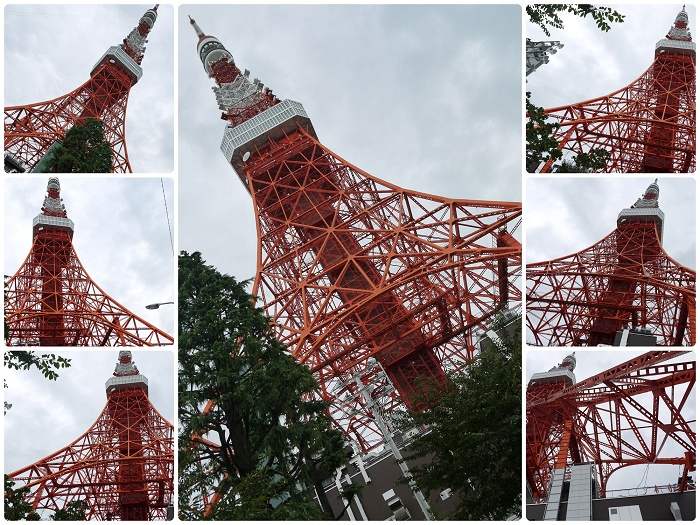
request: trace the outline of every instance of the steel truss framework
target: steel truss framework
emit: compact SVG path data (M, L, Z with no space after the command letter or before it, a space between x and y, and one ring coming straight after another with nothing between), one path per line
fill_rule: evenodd
M420 376L443 381L445 371L459 369L472 358L478 332L486 329L499 305L507 306L521 297L517 284L521 254L520 245L513 236L520 223L521 204L447 199L409 191L376 179L338 157L301 129L276 142L270 142L247 161L245 169L257 216L260 261L254 288L268 314L280 328L280 339L289 346L296 359L310 367L321 384L326 397L336 403L336 419L365 449L372 445L366 441L368 422L372 417L358 401L353 374L361 373L363 382L382 385L382 375L367 364L373 356L397 390L398 397L386 396L388 413L401 402L411 405L411 395ZM353 399L349 407L339 400Z
M683 474L676 490L686 490L688 481L688 473L695 470L696 443L695 420L686 418L688 413L694 412L695 361L668 363L663 362L684 353L677 351L652 351L568 387L563 383L539 385L527 389L526 414L526 479L528 490L536 502L546 501L554 468L565 468L569 463L594 462L597 470L600 497L605 497L607 484L612 474L623 467L655 463L683 466Z
M125 137L125 122L128 97L131 87L138 81L138 77L118 60L112 59L106 61L91 73L90 79L70 93L45 102L5 108L4 135L4 152L21 163L21 167L28 172L33 171L54 143L62 141L67 130L91 118L100 119L104 124L106 140L112 147L112 172L131 172ZM140 19L139 24L119 47L127 56L123 60L131 60L137 69L143 57L144 44L156 17L157 6L150 10Z
M539 346L583 346L612 345L616 331L626 327L651 329L658 340L657 344L667 346L695 345L695 272L681 265L669 257L661 246L656 226L652 223L632 222L619 225L612 233L596 244L577 253L549 261L526 265L526 323L529 341Z
M547 116L556 120L561 126L552 134L559 143L559 149L577 154L595 148L603 148L611 154L602 172L667 172L686 173L695 171L696 133L696 85L695 54L694 47L691 55L686 48L678 52L666 49L657 53L651 66L637 79L630 84L611 94L578 103L544 110ZM550 160L540 171L550 171L552 164Z
M6 282L5 310L8 329L8 346L156 346L173 344L172 337L134 314L106 294L88 275L75 252L69 235L65 232L48 231L36 236L29 254L15 275Z
M166 520L167 505L173 500L173 465L174 457L173 426L152 406L144 389L127 389L110 393L105 407L95 423L81 436L69 445L39 461L8 475L21 487L26 486L31 490L26 497L36 511L46 510L53 511L63 509L70 501L83 500L90 504L86 519L99 520L127 520L131 521Z
M298 102L281 101L257 80L251 83L218 39L204 34L194 20L190 20L199 39L197 50L206 72L218 83L214 89L223 117L229 124L226 135L248 129L265 116L266 132L248 132L247 150L235 149L225 154L253 199L258 233L258 265L253 292L278 328L279 337L296 359L310 368L321 385L323 397L332 403L332 417L363 452L383 442L380 432L355 380L374 385L375 402L387 416L396 409L418 408L411 399L421 378L444 382L446 372L464 367L472 359L477 339L488 327L497 311L518 305L521 299L521 246L516 237L521 221L521 203L449 199L403 189L365 173L321 145L310 121ZM298 114L288 119L285 107Z

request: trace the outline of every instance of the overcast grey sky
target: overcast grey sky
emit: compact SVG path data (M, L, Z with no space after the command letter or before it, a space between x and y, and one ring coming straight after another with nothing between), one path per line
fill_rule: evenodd
M636 202L655 179L656 175L644 177L621 176L617 177L528 177L525 192L526 236L525 263L534 263L565 256L585 249L601 240L615 229L618 213ZM665 177L659 179L659 207L665 213L663 247L671 258L692 269L696 268L697 235L696 228L697 185L693 178Z
M626 17L623 23L614 23L608 32L600 31L590 16L584 19L568 14L562 15L564 29L550 29L551 36L546 36L538 26L527 21L525 25L525 36L535 41L558 40L565 46L551 57L549 62L527 77L526 90L532 92L532 102L537 106L549 108L576 103L607 95L630 84L644 73L653 62L656 43L665 37L683 6L683 2L673 3L608 5ZM695 5L686 4L692 38L697 39L695 28L697 23Z
M350 163L375 176L404 187L448 197L509 201L521 201L522 61L521 7L514 5L505 6L255 5L182 6L178 9L180 249L201 252L209 263L241 280L254 276L256 264L256 231L251 199L219 150L224 127L212 90L215 82L207 77L196 51L197 38L186 15L192 15L205 34L219 38L241 69L248 69L280 98L301 101L311 118L321 142Z
M142 15L156 4L133 4L127 5L82 3L78 5L45 4L41 5L9 4L5 6L4 45L4 106L26 105L50 100L64 95L79 87L89 79L91 70L109 47L119 45L137 24ZM143 76L130 92L127 106L126 123L127 148L132 169L136 173L170 173L174 168L174 56L173 5L161 4L158 10L158 17L149 37L142 65Z
M608 484L608 490L635 488L639 486L663 486L676 483L680 473L678 466L660 465L651 465L645 477L646 466L625 467L612 475ZM629 351L623 350L605 350L588 349L581 351L576 351L575 355L577 362L574 372L577 382L587 379L598 373L606 370L644 353L642 349ZM561 363L564 358L572 352L568 350L530 350L526 352L525 378L527 383L534 372L544 372ZM692 430L696 430L696 398L694 390L683 412L685 419L690 422ZM679 446L677 450L672 440L668 440L661 452L668 456L682 456ZM695 361L694 351L667 361L669 363ZM646 394L635 398L645 407L651 408L651 396Z
M152 303L174 301L175 279L175 264L168 226L168 215L172 230L174 226L174 186L172 178L153 178L76 177L65 175L59 177L62 197L68 216L75 224L73 246L80 261L90 277L104 292L127 309L171 335L175 334L175 310L173 305L166 305L156 310L146 310L145 306ZM4 219L3 230L4 274L12 276L17 272L29 253L32 243L32 219L40 213L46 192L48 176L26 176L10 177L4 179ZM167 217L163 188L167 202Z
M4 417L4 472L8 473L33 463L69 444L86 432L97 419L106 403L105 382L112 377L118 358L119 349L110 349L61 351L61 355L70 358L72 362L69 368L59 370L59 378L54 381L47 380L35 368L25 371L4 371L8 388L4 389L4 400L13 405ZM149 380L149 398L154 406L166 420L174 424L174 356L172 350L132 350L133 360L139 370Z

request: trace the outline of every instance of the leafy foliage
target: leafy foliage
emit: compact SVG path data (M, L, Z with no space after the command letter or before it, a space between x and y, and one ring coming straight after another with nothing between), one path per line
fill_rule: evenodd
M572 161L564 161L560 167L556 170L559 173L583 173L600 171L604 169L607 161L610 157L610 152L603 148L592 148L588 153L580 153L573 158Z
M47 158L44 171L55 173L106 173L111 171L112 157L112 150L110 145L104 138L104 123L98 119L91 118L86 120L83 124L76 124L66 132L63 142L52 150L52 154Z
M31 521L40 521L40 516L34 510L31 504L24 499L25 495L31 490L27 487L23 487L19 489L14 489L15 482L11 480L7 474L4 475L4 518L8 521L18 521L22 520Z
M465 372L451 375L446 388L435 388L421 395L430 408L410 416L409 425L426 425L431 430L418 436L412 444L406 460L431 457L431 461L424 465L412 468L412 475L418 488L426 493L451 489L460 502L448 519L469 520L503 520L520 514L522 477L521 404L522 387L521 367L520 316L513 321L517 327L511 337L504 328L505 321L502 317L492 326L502 339L483 351Z
M530 21L539 26L547 36L551 36L549 31L548 26L558 29L564 29L564 22L558 14L562 12L568 12L585 19L589 14L601 31L608 32L611 28L611 23L622 23L625 16L621 14L609 7L598 7L588 4L532 4L526 6L526 13Z
M71 360L67 358L53 354L47 354L39 355L33 352L27 351L6 351L4 354L4 366L9 369L22 370L28 370L33 366L37 368L48 380L56 380L58 376L57 370L61 368L66 368L70 366ZM4 406L5 413L13 406L5 401ZM6 382L3 387L7 388Z
M8 351L4 353L4 364L6 368L18 370L27 370L34 366L49 380L56 380L59 372L54 371L62 368L66 368L70 366L71 360L67 358L53 354L47 354L37 355L36 353L28 351Z
M547 122L548 117L545 113L543 108L535 106L530 99L532 93L526 92L526 112L527 116L526 129L526 167L528 172L534 172L541 163L550 160L559 160L562 156L562 152L559 148L558 140L557 142L552 133L560 127L559 122Z
M54 521L87 521L86 513L89 509L89 504L83 500L76 500L68 503L64 509L57 510L51 518Z
M313 396L318 386L308 369L294 360L271 331L270 322L245 289L247 282L240 283L205 263L200 254L182 252L179 258L179 418L179 506L181 518L229 520L328 519L334 517L326 500L323 511L310 496L312 487L318 487L345 459L342 432L332 429L326 403ZM201 494L221 497L219 502L207 507L201 499Z

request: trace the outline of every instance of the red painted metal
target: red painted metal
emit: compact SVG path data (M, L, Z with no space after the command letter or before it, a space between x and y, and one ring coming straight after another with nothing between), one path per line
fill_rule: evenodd
M206 71L218 83L215 92L228 125L226 138L250 127L248 149L226 154L253 199L258 231L258 265L253 292L278 328L279 337L298 361L307 365L320 383L323 397L333 403L332 416L363 451L381 443L379 432L353 378L359 375L363 383L375 385L375 400L386 414L403 405L419 409L412 398L422 378L444 383L445 372L463 367L472 359L478 337L487 328L498 308L518 306L521 247L514 235L520 225L521 203L450 199L408 190L366 174L322 145L299 103L278 100L271 91L248 81L219 40L206 34L191 20L199 39L197 49ZM298 115L289 119L279 108L283 108ZM259 133L257 124L268 129Z
M681 465L684 469L683 477L676 490L684 490L688 481L688 472L695 470L696 452L695 421L687 418L694 410L695 361L666 363L670 359L686 353L678 351L651 351L573 385L560 381L532 381L527 390L526 413L526 479L528 490L535 501L546 501L554 468L564 468L571 463L594 462L597 470L600 497L605 497L608 480L613 473L627 466L650 464ZM594 359L591 353L586 358Z
M115 377L107 382L107 404L93 425L81 436L67 446L32 464L9 474L17 488L29 487L26 498L38 512L59 510L72 501L83 500L89 504L88 520L126 520L131 521L166 520L167 506L173 501L174 487L174 456L173 427L149 402L147 381L131 363L131 351L121 351Z
M25 172L33 171L55 142L61 141L69 128L90 118L101 119L105 127L105 138L113 150L112 172L131 172L125 138L125 118L129 92L138 79L134 72L113 58L106 57L92 72L89 80L81 86L69 93L48 101L5 108L4 135L4 152L20 163ZM118 48L111 49L108 53L120 50L128 56L124 61L131 61L137 69L143 58L144 43L156 19L158 5L144 13L139 23Z
M657 344L667 346L695 345L695 272L674 261L663 249L660 237L663 225L663 217L652 213L659 208L644 204L656 199L648 191L641 203L623 211L614 231L596 244L577 253L548 261L526 265L526 323L529 341L539 346L587 346L612 345L617 331L625 327L650 329L657 338ZM658 187L655 182L650 188L658 197ZM644 210L653 210L645 215Z
M602 172L648 172L652 173L667 172L686 173L695 171L696 128L695 111L696 82L695 61L695 44L691 42L687 15L683 9L678 15L666 38L658 43L653 63L640 77L627 86L610 94L574 104L546 109L545 114L559 123L560 127L554 134L561 150L575 153L586 152L592 148L603 148L610 152L610 157ZM552 164L551 160L542 168L542 172L550 171Z
M72 243L73 227L61 203L59 179L49 178L48 194L41 212L34 220L34 241L28 256L15 274L5 284L5 318L8 328L6 339L8 346L156 346L173 344L172 337L134 314L106 294L89 276L79 260Z

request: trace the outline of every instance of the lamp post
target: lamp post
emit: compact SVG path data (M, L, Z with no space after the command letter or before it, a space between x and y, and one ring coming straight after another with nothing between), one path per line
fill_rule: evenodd
M145 306L146 309L153 310L158 309L161 305L170 304L174 304L174 302L162 302L160 303L156 303L150 304Z

